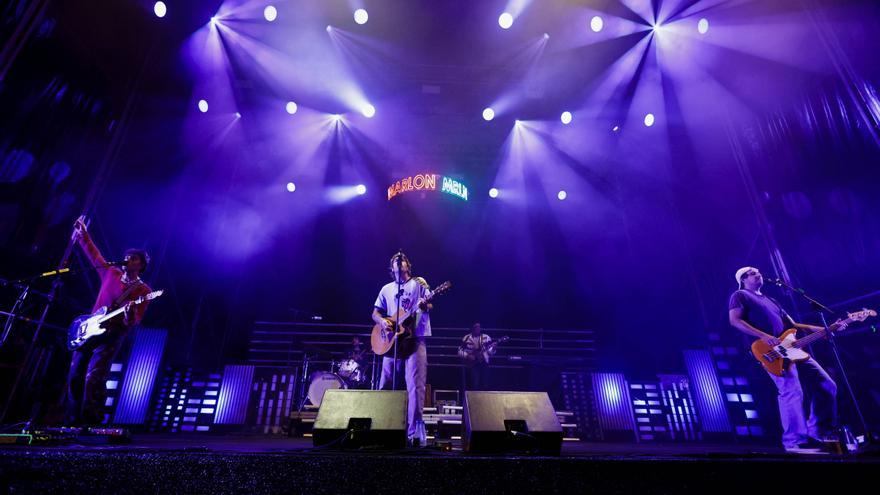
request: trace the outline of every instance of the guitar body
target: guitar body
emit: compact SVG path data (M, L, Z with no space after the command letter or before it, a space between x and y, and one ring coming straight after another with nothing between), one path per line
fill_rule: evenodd
M801 349L794 346L796 340L796 329L792 328L784 332L779 338L782 342L778 345L774 347L759 339L753 342L751 346L751 351L753 355L762 365L768 372L777 376L784 376L785 372L790 368L791 364L809 359L810 355Z
M68 330L68 349L74 350L82 346L91 338L106 333L107 328L103 327L100 320L109 312L107 306L99 308L96 312L89 315L83 315L75 319L71 324Z
M112 311L105 306L100 308L92 314L80 316L73 321L68 330L68 349L74 350L84 345L89 339L106 333L108 330L106 323L122 314L125 310L125 305ZM161 296L165 292L162 290L158 290L149 293L134 300L130 301L133 305L138 305Z
M393 357L393 350L396 341L398 346L397 353L397 357L401 359L405 358L413 354L417 347L417 342L413 332L415 324L415 315L408 315L405 310L401 309L398 314L391 317L385 318L391 324L384 332L378 324L374 325L371 335L371 348L375 354L383 356ZM401 324L399 330L396 323L399 316Z
M378 324L373 327L371 335L371 348L375 354L383 356L389 353L392 358L395 342L397 342L397 358L402 359L408 357L414 353L418 344L414 334L417 312L409 313L401 307L397 313L385 318L390 324L384 332ZM444 293L451 288L452 282L446 281L432 291L429 291L425 298L425 303L430 302L433 297ZM401 328L396 328L399 320Z

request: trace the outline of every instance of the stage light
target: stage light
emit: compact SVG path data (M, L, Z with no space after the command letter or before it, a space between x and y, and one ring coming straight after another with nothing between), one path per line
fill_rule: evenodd
M362 109L362 113L365 117L370 118L371 118L375 115L376 111L374 106L370 104L365 104L363 108Z
M208 107L208 103L206 100L202 99L203 100L199 100L198 105L199 110L203 113L205 113L208 111L209 105Z
M697 26L699 34L705 34L708 32L709 28L709 21L705 18L701 18L698 22L698 26Z
M277 9L273 5L269 5L265 7L263 13L265 19L270 22L276 20L277 16Z
M331 25L327 25L326 30L329 34L332 30L332 26Z
M296 190L296 185L292 182L288 182L286 186L287 191L292 193L293 192Z
M332 116L332 118L334 122L338 122L341 121L342 117L340 114L336 114Z
M161 1L157 1L154 5L154 13L158 18L162 18L166 15L167 11L167 7L165 3Z
M647 113L644 119L644 123L646 127L651 127L655 122L655 117L652 113Z
M494 119L495 114L494 110L490 107L487 108L482 111L482 116L485 121L490 121Z
M210 19L210 24L211 26L215 26L217 25L219 21L217 17L216 16L212 16Z
M496 188L491 188L488 193L491 199L492 198L497 198L499 194L499 190Z
M620 129L621 128L617 125L615 125L612 127L612 131L614 132L618 132Z
M360 8L354 11L354 19L357 24L362 25L366 23L369 18L368 13L364 8Z
M560 190L557 195L557 198L561 201L566 199L567 198L567 194L566 191L562 190Z
M235 112L235 115L236 119L240 119L242 116L240 112Z
M358 195L364 195L366 192L366 186L362 184L361 184L356 187L356 191Z
M601 31L604 27L604 23L603 19L599 16L595 16L591 18L590 27L592 31L597 33Z
M658 33L662 32L665 28L665 26L659 23L657 23L652 25L652 30L654 33Z
M288 101L285 107L285 108L288 114L292 115L296 113L298 109L298 107L296 103L292 101Z
M505 12L499 16L498 22L501 28L505 29L509 29L512 25L514 20L512 14Z
M550 38L550 37L549 33L544 32L546 33L543 34L543 38L546 40Z
M570 123L572 120L572 116L571 112L567 111L566 111L561 114L560 119L562 123L566 125Z

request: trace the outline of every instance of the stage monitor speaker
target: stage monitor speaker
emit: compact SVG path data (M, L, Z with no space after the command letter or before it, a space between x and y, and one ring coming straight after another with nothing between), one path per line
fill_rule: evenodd
M489 453L512 452L548 455L560 455L562 440L562 428L548 395L544 392L467 391L465 395L464 414L465 431L464 446L466 451L478 453Z
M359 448L397 449L406 447L406 426L407 398L406 391L385 391L329 389L324 394L313 428L313 445L339 449Z

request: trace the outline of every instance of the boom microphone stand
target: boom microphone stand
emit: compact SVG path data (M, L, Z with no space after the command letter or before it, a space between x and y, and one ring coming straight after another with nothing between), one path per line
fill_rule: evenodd
M779 279L772 279L770 282L791 292L799 295L807 301L813 309L818 312L839 371L851 400L859 420L866 439L866 443L872 440L871 435L859 404L844 367L836 342L837 338L830 329L825 314L835 316L836 312L807 294L802 288L797 288L793 287L783 280Z

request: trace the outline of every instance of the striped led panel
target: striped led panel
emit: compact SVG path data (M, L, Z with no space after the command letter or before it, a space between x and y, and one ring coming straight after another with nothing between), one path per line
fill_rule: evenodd
M701 420L703 432L726 433L731 431L731 425L725 402L725 398L721 391L713 362L709 352L702 350L687 350L683 352L688 374L691 390L698 414Z
M250 393L250 389L254 375L254 366L248 365L228 365L224 369L219 392L214 422L216 424L244 424L247 417L247 410Z
M114 418L114 424L143 424L146 419L151 396L160 365L167 336L167 331L163 329L155 329L139 327L135 331L133 337L133 343L127 369L124 376L117 400L117 405Z
M630 397L628 384L623 374L617 373L592 373L594 395L596 399L597 414L602 432L615 431L625 431L636 432L635 423Z

